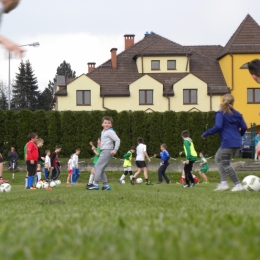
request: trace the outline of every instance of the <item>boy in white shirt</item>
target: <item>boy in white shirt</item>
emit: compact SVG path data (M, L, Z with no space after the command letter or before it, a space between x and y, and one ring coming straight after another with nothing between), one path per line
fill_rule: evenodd
M135 184L135 180L136 178L140 173L142 171L144 172L144 176L146 185L153 185L148 179L148 174L146 165L145 161L145 157L147 158L149 162L151 161L147 153L146 145L143 143L143 139L139 137L139 138L137 139L138 145L136 149L136 165L138 169L136 173L134 175L131 181L132 186L133 185Z
M45 180L48 181L49 177L49 173L51 168L50 151L51 150L45 150L45 156L46 154L45 158L44 171Z
M80 149L76 149L75 154L73 154L72 159L72 184L76 185L74 184L76 184L78 179L80 175L80 170L78 168L78 156L80 153Z
M72 183L72 176L73 166L73 162L72 157L73 159L73 155L72 153L68 162L68 172L67 183L67 187L70 187L71 183L70 185L70 180Z

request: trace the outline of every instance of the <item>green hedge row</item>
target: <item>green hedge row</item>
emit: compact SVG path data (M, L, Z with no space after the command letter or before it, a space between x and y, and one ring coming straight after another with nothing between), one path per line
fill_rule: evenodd
M67 157L74 152L76 148L81 148L81 157L88 158L93 156L88 142L92 140L95 143L102 129L101 124L101 120L104 115L113 116L113 127L121 140L121 145L117 156L121 156L129 150L130 146L137 144L136 138L143 137L148 149L148 154L152 155L160 152L160 143L166 143L169 151L172 157L177 157L179 152L183 150L181 134L183 130L188 129L194 142L197 152L204 151L209 156L214 155L219 146L219 139L218 135L211 136L204 140L201 137L202 132L214 125L215 112L177 112L169 111L162 113L158 112L148 113L141 111L137 111L132 113L124 111L120 112L110 110L105 112L99 111L94 111L90 112L84 111L79 112L65 111L66 112L51 111L47 112L40 110L33 112L29 110L23 110L16 112L12 111L0 111L0 148L5 157L11 146L16 148L20 158L23 158L23 148L27 140L28 133L35 132L44 140L43 155L45 149L49 149L53 151L56 144L60 144L62 148L61 156Z

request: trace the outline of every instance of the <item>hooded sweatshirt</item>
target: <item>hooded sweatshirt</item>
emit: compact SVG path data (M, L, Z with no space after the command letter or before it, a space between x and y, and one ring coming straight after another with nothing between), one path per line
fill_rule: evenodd
M216 112L215 123L213 127L202 134L203 137L214 134L218 132L220 137L221 143L221 148L237 148L241 147L242 140L242 136L243 136L247 129L247 126L244 120L242 115L237 111L233 109L232 114L226 113L222 113L224 112L220 110Z

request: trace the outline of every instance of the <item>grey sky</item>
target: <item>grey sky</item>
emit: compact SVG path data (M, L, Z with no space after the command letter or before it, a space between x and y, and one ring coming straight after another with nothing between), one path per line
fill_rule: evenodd
M0 29L0 33L21 45L37 41L42 45L38 49L28 48L24 58L31 61L41 89L47 86L48 80L54 77L57 66L64 60L71 63L72 69L76 70L77 76L87 71L87 62L96 61L98 65L110 58L110 52L111 47L117 47L119 52L123 51L123 34L136 34L136 42L141 39L146 31L152 31L175 42L185 45L203 45L218 44L225 45L239 25L248 13L260 24L260 0L157 0L119 0L94 0L90 1L82 0L44 0L21 0L20 5L8 15L4 15ZM7 80L8 72L7 66L8 62L7 55L1 46L0 51L0 79ZM13 79L20 60L11 60L11 75Z

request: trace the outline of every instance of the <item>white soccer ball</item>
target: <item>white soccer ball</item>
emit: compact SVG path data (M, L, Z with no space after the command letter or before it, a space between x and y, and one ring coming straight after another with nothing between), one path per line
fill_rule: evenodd
M143 182L142 178L137 178L136 181L137 184L141 184Z
M249 191L260 191L260 178L256 176L252 175L248 175L250 176L247 176L243 179L242 184L244 190Z
M1 184L0 187L0 193L3 193L4 191L4 186L3 188Z
M48 182L43 182L42 184L42 188L45 189L49 187L49 186Z
M57 185L55 181L51 181L50 184L51 189L52 188L56 186Z
M121 180L121 184L125 184L125 181L123 180Z
M37 189L41 189L43 185L42 184L44 183L40 182L37 182L36 187Z
M54 181L56 182L56 185L60 185L61 183L61 181L59 180Z
M11 185L9 183L5 183L0 185L2 192L11 192Z

